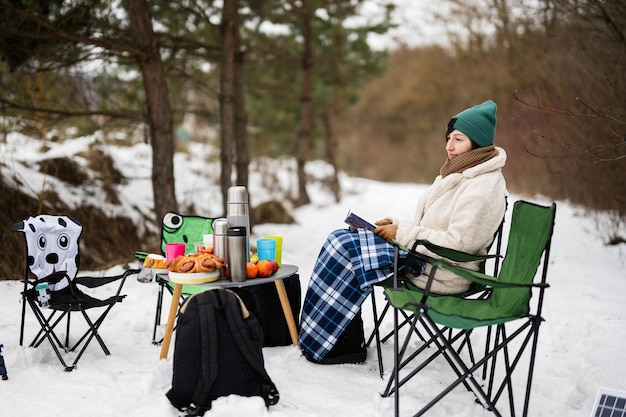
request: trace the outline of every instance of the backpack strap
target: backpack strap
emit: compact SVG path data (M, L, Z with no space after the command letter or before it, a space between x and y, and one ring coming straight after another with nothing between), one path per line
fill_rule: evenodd
M201 407L201 404L205 404L210 392L212 386L217 376L218 360L218 337L210 337L217 334L217 325L214 308L221 308L222 304L218 291L213 291L209 290L195 295L192 299L195 299L198 305L198 309L201 339L201 370L200 379L196 387L192 400L196 407Z
M253 315L247 318L248 322L245 322L242 316L242 302L238 295L231 291L225 291L226 297L224 310L230 330L241 352L259 375L261 376L264 382L262 386L262 396L267 407L274 405L279 402L279 393L275 385L265 370L262 352L262 334L259 327L256 340L260 342L256 347L251 339L242 332L254 329L249 327L250 320L256 320Z

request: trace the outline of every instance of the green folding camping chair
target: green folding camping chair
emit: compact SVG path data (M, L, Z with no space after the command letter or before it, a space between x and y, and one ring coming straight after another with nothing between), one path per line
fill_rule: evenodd
M431 252L436 254L440 257L456 262L479 262L479 271L484 272L488 269L493 272L493 276L497 276L500 265L504 223L504 217L494 235L494 239L487 251L488 255L476 255L433 244L425 240L419 240L414 243L413 250L407 248L394 241L395 245L400 249L407 252L407 256L425 258L414 250L418 245L423 245ZM367 348L375 341L380 377L384 377L384 367L382 353L382 345L394 335L394 329L381 336L380 331L382 323L392 307L388 299L380 314L378 313L375 287L371 293L371 299L374 323L374 327L366 343ZM488 296L491 288L480 283L472 282L469 289L464 293L454 295L460 297L466 297L483 298ZM398 328L400 329L409 324L413 318L412 312L401 309L397 311L403 316ZM396 278L404 280L404 284L413 291L422 292L422 290L414 285L409 280L405 280L401 272ZM377 285L384 290L393 287L394 276ZM425 337L417 330L416 335L425 343Z
M384 290L394 310L394 369L382 396L395 395L395 416L400 414L400 388L421 372L437 358L443 357L457 377L414 415L421 416L460 384L473 393L483 406L498 416L502 415L497 406L505 393L508 398L508 408L511 415L522 405L522 415L527 417L538 338L539 326L543 320L541 313L547 281L550 247L554 224L556 204L546 207L523 201L516 201L513 208L506 252L499 272L495 277L481 272L464 269L441 260L426 258L432 266L429 283L424 291L415 291L394 278L394 285ZM491 288L487 297L434 296L430 294L430 284L438 268L445 268L473 282ZM495 337L487 336L485 354L480 358L475 358L473 349L462 349L471 345L470 334L476 329L494 330ZM398 325L398 310L407 310L414 314L403 342L400 344ZM427 334L427 340L416 350L410 352L410 342L418 328ZM513 374L518 367L527 368L522 388ZM524 395L521 404L516 395L521 387ZM483 371L481 380L477 372L481 367ZM530 303L533 292L535 297L532 307ZM525 358L527 366L519 366ZM540 264L543 268L537 273Z
M212 227L214 219L195 215L183 215L173 212L168 212L163 218L161 232L161 250L164 255L166 243L173 243L182 242L186 244L186 253L193 253L195 250L194 243L203 241L203 235L213 233ZM155 280L159 287L158 291L152 339L152 343L159 345L162 341L162 337L157 338L157 330L161 324L163 304L163 299L166 289L172 296L174 284L172 282L162 279L157 275ZM182 287L181 304L190 295L207 289L201 286L186 284ZM147 255L146 253L138 252L134 254L139 260L143 261Z

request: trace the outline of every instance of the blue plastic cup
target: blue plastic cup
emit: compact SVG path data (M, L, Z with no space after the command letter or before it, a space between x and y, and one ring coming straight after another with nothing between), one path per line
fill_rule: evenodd
M257 240L257 251L259 260L275 260L276 244L276 240L267 238L262 238Z

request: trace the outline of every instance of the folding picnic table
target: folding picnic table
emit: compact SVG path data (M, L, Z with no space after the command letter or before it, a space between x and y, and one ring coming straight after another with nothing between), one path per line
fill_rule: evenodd
M235 282L222 278L213 282L202 284L194 284L208 289L217 288L224 288L243 287L259 285L271 282L275 284L281 305L288 327L292 342L294 346L298 346L298 334L295 321L283 280L292 276L298 272L298 267L286 264L282 264L276 273L269 277L261 278L248 279L242 282ZM174 289L167 320L163 342L161 348L160 359L167 358L170 343L174 328L174 324L178 311L183 284L176 283ZM169 276L165 273L159 274L159 278L170 281Z

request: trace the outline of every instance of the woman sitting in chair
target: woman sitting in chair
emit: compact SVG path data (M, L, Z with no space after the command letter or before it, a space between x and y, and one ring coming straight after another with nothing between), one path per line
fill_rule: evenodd
M447 158L434 182L420 198L418 202L415 217L412 221L402 221L390 218L377 221L373 233L363 229L343 229L332 232L323 246L314 267L302 309L299 342L308 360L321 362L335 344L350 322L359 312L360 306L371 290L371 285L382 281L391 275L393 269L394 247L388 242L394 239L409 248L417 239L426 240L437 245L473 254L485 255L505 214L507 189L501 170L506 160L505 150L494 146L497 104L489 100L481 104L464 110L449 121L445 135ZM431 288L433 293L448 294L461 293L468 290L470 282L445 271L438 272ZM410 271L405 271L415 285L423 289L427 280L426 263L413 262ZM421 246L416 251L436 257ZM478 265L465 265L478 270Z

